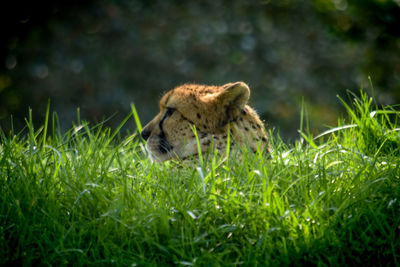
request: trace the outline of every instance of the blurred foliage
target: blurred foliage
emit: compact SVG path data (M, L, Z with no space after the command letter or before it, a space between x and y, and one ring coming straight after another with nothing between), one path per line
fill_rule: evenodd
M397 101L400 99L400 10L400 1L378 0L335 0L329 1L319 0L315 0L315 4L319 17L327 26L333 34L345 40L361 46L364 50L362 55L363 59L361 67L364 73L370 73L373 77L374 82L380 85L380 89L384 91L390 91L394 94Z
M251 103L269 124L277 127L284 136L292 138L297 135L301 102L307 103L311 128L319 131L324 124L335 125L340 108L335 94L344 95L346 89L358 90L359 86L368 87L367 78L370 74L376 88L375 95L382 104L400 103L400 4L398 0L336 0L234 1L216 0L212 1L135 0L131 1L63 1L42 7L32 4L15 6L3 12L1 20L3 36L0 48L0 58L4 63L0 65L0 121L2 129L10 129L10 113L16 128L21 128L29 105L33 110L37 122L41 120L48 98L60 116L62 127L69 128L76 115L76 108L80 107L82 118L97 122L118 113L107 123L117 125L129 111L129 103L134 102L144 123L156 114L158 97L165 91L185 82L220 84L241 80L248 83L252 91Z

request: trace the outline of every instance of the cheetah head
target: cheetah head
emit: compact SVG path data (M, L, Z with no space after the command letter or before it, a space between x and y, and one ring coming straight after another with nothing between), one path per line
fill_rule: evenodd
M246 105L249 98L250 92L249 87L243 82L224 84L223 86L209 86L193 84L186 84L175 88L167 92L161 99L159 105L159 113L142 129L141 136L147 141L146 149L154 160L161 161L168 160L174 158L185 158L198 153L197 141L192 127L195 126L201 146L201 149L204 153L216 139L226 143L226 137L228 129L228 123L237 121L240 116L256 116L257 123L261 124L258 117L252 109Z

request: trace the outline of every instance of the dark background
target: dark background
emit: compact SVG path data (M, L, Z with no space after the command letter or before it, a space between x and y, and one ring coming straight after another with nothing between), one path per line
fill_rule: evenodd
M163 92L186 82L210 84L222 84L239 80L248 83L252 91L250 103L265 121L287 139L295 139L299 127L301 103L306 103L312 130L316 132L337 124L337 118L343 111L336 94L346 97L346 89L358 92L361 86L372 94L367 78L371 76L378 102L382 104L400 104L400 0L330 0L234 1L214 0L210 1L134 0L130 1L57 1L49 3L34 1L5 1L0 8L0 126L7 132L11 127L11 113L15 129L22 129L30 106L33 110L34 122L42 125L48 99L50 99L52 110L58 113L63 131L68 129L76 119L76 109L80 107L81 117L93 123L112 117L107 124L115 128L130 111L130 102L135 103L143 124L156 115L158 101ZM136 128L133 124L127 126L132 130Z

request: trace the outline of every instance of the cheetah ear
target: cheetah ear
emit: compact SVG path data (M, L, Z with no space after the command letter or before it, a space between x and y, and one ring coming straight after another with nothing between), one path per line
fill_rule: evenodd
M250 94L250 90L247 84L243 82L237 82L233 83L230 83L223 85L223 91L216 97L218 102L219 102L223 105L229 109L233 109L242 110L248 101Z
M209 114L210 110L212 110L215 112L215 122L211 123L217 128L220 128L224 126L229 122L239 117L241 112L245 106L249 98L250 94L250 90L248 86L243 82L237 82L233 83L224 84L217 93L208 94L201 97L201 99L204 105L203 106Z
M218 108L220 115L219 119L216 125L218 129L219 128L225 126L228 122L233 120L239 117L241 112L245 106L249 98L250 94L250 90L248 86L243 82L237 82L233 83L229 83L222 86L223 89L219 92L215 94L211 95L211 100L210 104Z

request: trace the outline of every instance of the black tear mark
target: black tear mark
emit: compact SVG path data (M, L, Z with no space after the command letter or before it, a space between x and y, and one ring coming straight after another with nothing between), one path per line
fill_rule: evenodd
M173 150L173 148L166 139L165 134L164 132L161 132L160 136L159 134L160 142L158 148L158 150L161 152L159 153L165 154Z
M169 107L163 117L159 123L159 127L161 132L159 135L160 142L158 148L159 152L163 154L167 153L173 149L173 148L169 143L166 138L163 128L163 124L165 120L166 119L171 116L175 109L170 108Z

